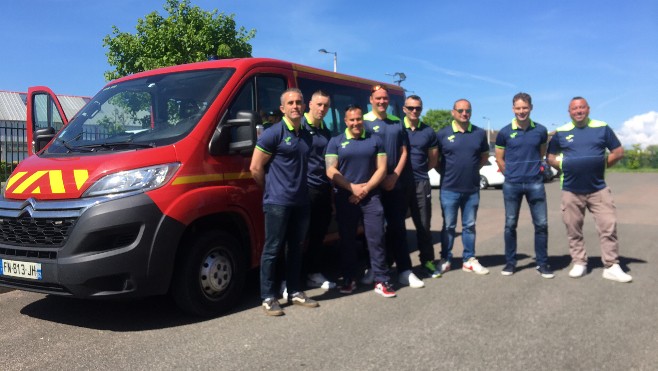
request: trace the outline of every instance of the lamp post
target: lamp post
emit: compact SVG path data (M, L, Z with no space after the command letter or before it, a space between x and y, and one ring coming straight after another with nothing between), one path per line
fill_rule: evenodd
M321 53L326 54L332 54L334 55L333 60L333 71L336 72L337 72L337 52L330 52L325 49L321 49L317 50Z
M487 120L487 139L489 146L490 144L490 131L491 133L490 126L490 118L483 116L484 117L482 118Z

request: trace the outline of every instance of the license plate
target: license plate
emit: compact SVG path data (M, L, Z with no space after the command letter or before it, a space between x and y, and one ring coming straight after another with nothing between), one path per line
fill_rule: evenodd
M42 280L42 268L40 263L24 262L4 259L0 259L0 275L38 280Z

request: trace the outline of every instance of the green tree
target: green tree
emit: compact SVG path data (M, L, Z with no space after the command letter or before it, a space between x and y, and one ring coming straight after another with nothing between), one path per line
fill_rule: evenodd
M112 35L106 35L103 39L103 46L108 48L108 63L115 69L104 73L107 81L130 74L166 66L203 61L212 56L218 58L251 57L252 48L248 41L255 37L255 29L247 31L243 26L237 29L233 14L218 13L217 8L211 12L190 5L190 0L166 0L164 8L170 14L166 19L155 11L146 15L143 19L138 19L135 34L121 32L116 26L112 26Z
M429 109L422 118L422 121L426 124L430 126L436 131L448 125L452 122L453 118L450 110Z
M626 152L624 156L626 161L625 162L627 169L638 169L641 167L642 151L640 144L634 144L633 149Z

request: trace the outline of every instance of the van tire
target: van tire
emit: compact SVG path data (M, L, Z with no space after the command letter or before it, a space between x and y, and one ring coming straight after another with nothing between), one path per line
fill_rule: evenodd
M238 301L245 283L246 269L245 257L240 245L232 235L222 231L205 231L193 240L189 248L182 246L186 250L181 253L182 262L176 265L176 272L173 279L171 294L177 305L185 312L196 316L207 317L215 316L225 312L232 308Z

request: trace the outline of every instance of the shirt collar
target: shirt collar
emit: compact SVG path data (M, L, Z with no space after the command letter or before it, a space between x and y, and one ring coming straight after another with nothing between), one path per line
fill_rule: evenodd
M285 124L287 127L289 131L294 131L294 129L295 129L293 125L287 118L288 117L283 116L282 120Z
M457 124L456 120L453 120L452 122L452 126L453 132L459 132L459 128L458 130L459 125ZM469 124L466 130L467 132L471 132L472 130L472 125L469 121Z
M312 124L312 118L309 112L307 112L303 114L306 122L309 127L315 128ZM320 129L324 129L324 122L325 121L321 120L320 125Z
M351 133L350 133L348 128L346 128L345 131L345 135L347 139L354 139L356 138L352 137ZM363 130L360 139L361 139L365 138L366 132L365 134L365 130Z
M511 124L512 124L512 129L515 130L519 130L518 121L516 118L514 118ZM534 122L530 119L530 123L529 127L530 127L534 128L535 126Z
M408 117L405 116L404 119L404 126L406 129L410 129L411 127L411 126L409 122ZM423 122L419 120L418 124L416 128L416 129L420 129L423 125Z

